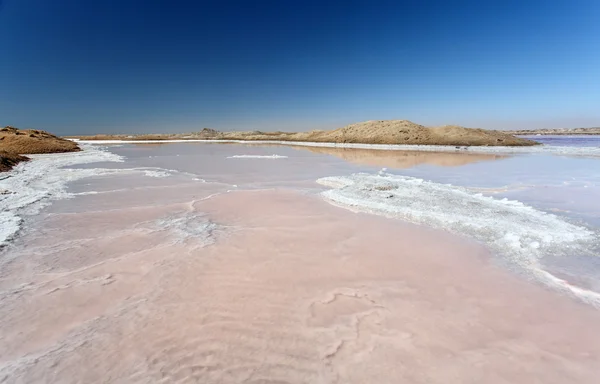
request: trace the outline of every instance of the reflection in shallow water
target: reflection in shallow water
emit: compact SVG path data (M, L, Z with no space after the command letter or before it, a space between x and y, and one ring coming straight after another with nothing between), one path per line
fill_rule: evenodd
M367 149L340 148L322 147L294 147L310 151L314 153L332 155L356 164L381 167L400 168L410 168L422 164L429 164L439 166L461 166L466 164L484 161L492 161L506 158L509 156L492 154L470 153L432 152L375 150Z
M131 144L132 149L152 149L156 147L165 146L163 145L167 145L170 143L158 142L150 142L148 143L135 143Z
M235 149L243 147L246 152L251 149L252 155L263 154L273 155L272 153L261 151L254 153L255 149L278 148L282 150L305 150L316 154L331 155L337 157L354 164L379 167L400 168L410 168L422 164L427 164L444 167L455 167L478 162L499 160L511 157L510 155L491 154L468 152L458 149L454 152L439 152L396 150L367 149L353 148L299 146L276 144L257 144L250 142L246 143L185 143L194 145L198 154L208 154L207 148L215 149L224 146ZM129 149L153 149L153 147L167 145L173 148L174 144L164 143L137 143L130 146ZM184 147L180 145L178 149L181 154Z

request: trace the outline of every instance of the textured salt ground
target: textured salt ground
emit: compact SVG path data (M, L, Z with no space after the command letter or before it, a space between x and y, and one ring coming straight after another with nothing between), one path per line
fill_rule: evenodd
M0 322L0 378L7 382L158 382L249 383L484 383L596 383L600 372L600 313L526 282L490 265L485 249L448 234L377 217L352 213L329 205L318 198L285 191L228 192L205 200L73 215L60 213L47 219L52 236L43 238L50 244L31 243L34 250L47 245L71 250L51 259L17 257L8 265L12 270L10 283L4 280ZM73 250L64 240L85 241L90 248ZM100 234L93 239L81 226L85 221L87 230ZM26 283L17 287L16 274ZM167 221L176 226L160 226Z

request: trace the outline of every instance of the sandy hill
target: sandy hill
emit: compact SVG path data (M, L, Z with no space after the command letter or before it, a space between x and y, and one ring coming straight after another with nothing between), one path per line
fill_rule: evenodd
M442 145L469 146L521 146L536 145L533 141L515 137L500 131L466 128L458 126L426 127L406 120L377 120L352 124L342 128L328 131L316 131L292 133L276 132L240 132L222 133L218 138L228 139L301 141L347 143L382 144Z
M12 127L0 128L0 150L20 154L30 154L53 153L80 151L80 149L75 142L61 138L44 131L36 130L22 130Z
M501 131L465 128L458 126L426 127L406 120L377 120L352 124L345 127L333 130L315 130L307 132L276 132L246 131L222 132L206 128L199 132L182 134L126 135L110 135L76 136L76 138L88 140L156 140L179 139L207 139L222 140L273 141L323 142L340 143L433 145L474 146L528 146L538 144L533 141L516 137Z
M27 157L19 155L28 154L54 153L79 151L80 149L77 144L69 140L63 139L44 131L36 130L22 130L12 127L0 128L0 171L7 171L21 161L27 160Z

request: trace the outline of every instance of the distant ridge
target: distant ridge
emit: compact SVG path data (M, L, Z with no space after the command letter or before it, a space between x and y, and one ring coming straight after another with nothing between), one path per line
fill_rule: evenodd
M548 129L522 130L517 130L503 131L509 134L516 135L580 135L600 135L600 127L591 127L589 128L570 128Z
M257 131L235 132L221 132L206 128L199 132L182 134L126 135L111 135L75 136L74 138L89 140L162 140L185 139L237 140L252 141L280 141L376 144L438 145L463 146L529 146L538 144L534 141L515 137L505 132L480 129L476 129L450 125L438 127L426 127L407 120L372 120L349 125L345 127L332 130L315 130L307 132L267 132Z

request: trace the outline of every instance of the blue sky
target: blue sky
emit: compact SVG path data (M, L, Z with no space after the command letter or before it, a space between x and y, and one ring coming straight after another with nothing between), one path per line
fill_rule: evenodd
M427 125L455 124L495 129L600 126L600 0L509 1L266 1L162 1L0 0L0 124L49 130L58 134L133 132L185 132L209 127L222 129L305 130L317 128L335 128L353 122L376 119L406 119Z

